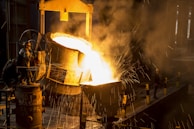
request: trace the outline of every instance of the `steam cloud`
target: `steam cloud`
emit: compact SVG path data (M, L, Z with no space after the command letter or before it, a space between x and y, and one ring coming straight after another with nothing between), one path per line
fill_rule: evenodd
M171 7L167 1L152 1L146 0L148 1L138 0L140 1L134 0L124 0L120 1L114 0L109 1L97 0L94 4L94 10L93 37L92 37L94 41L100 48L105 54L115 56L124 55L131 56L133 62L129 61L124 63L131 63L144 62L154 64L155 66L165 70L167 70L166 63L166 58L168 58L168 47L170 42L169 39L169 28L173 28L171 29L174 30L174 22L170 21L170 17ZM176 9L176 5L175 3L172 9ZM168 24L170 22L173 24Z
M172 53L175 53L175 48L177 44L175 44L175 39L181 44L180 38L180 34L175 37L175 28L177 5L180 5L180 7L186 9L179 13L187 12L184 15L187 17L189 3L188 2L172 2L168 0L161 0L157 1L153 0L105 0L95 0L93 4L94 10L93 14L92 37L92 42L95 48L98 48L104 55L108 55L112 57L115 57L123 55L133 57L128 59L130 64L132 58L133 62L132 63L142 62L146 64L150 64L155 67L158 67L164 71L168 73L172 72L173 67L170 67L172 62ZM65 32L70 33L77 36L84 37L85 29L85 15L81 14L70 14L69 22L59 22L58 18L54 17L53 19L51 18L50 22L54 24L51 27L51 31L61 31ZM185 24L183 28L187 28L186 21L187 23L187 18L186 20L178 19ZM183 29L184 33L183 36L186 37L186 29Z

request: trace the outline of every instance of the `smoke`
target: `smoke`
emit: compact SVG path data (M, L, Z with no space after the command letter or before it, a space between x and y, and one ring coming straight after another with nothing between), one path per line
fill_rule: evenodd
M185 2L176 1L178 2L171 2L168 0L164 0L166 1L150 1L149 7L148 5L147 8L147 17L143 22L144 26L149 26L143 31L146 32L144 36L146 42L144 48L144 55L145 55L147 59L151 60L153 66L156 67L160 68L163 72L172 74L176 75L176 70L181 70L186 64L186 62L176 62L172 61L175 56L183 56L181 51L177 51L177 48L180 47L185 49L186 33L187 29L188 11L189 4L185 0ZM179 22L177 39L176 40L175 31L175 25L177 18L178 17ZM180 7L179 12L179 16L177 16L177 6L179 6ZM178 43L178 47L177 45L176 43ZM186 70L185 67L184 70Z
M108 57L109 58L108 60L111 64L115 64L115 59L119 65L119 67L125 62L126 58L122 57L125 61L121 60L119 63L116 59L121 57L119 56L131 56L129 46L131 39L131 30L133 29L133 25L136 24L134 21L132 9L134 5L134 1L132 0L124 0L120 1L114 0L105 0L107 1L100 0L96 0L93 5L94 9L93 15L92 34L92 40L93 48L97 50L104 56L106 56L106 61ZM59 14L57 14L54 18L50 18L51 24L50 28L52 32L54 31L70 33L70 34L81 37L84 37L85 29L85 16L81 14L71 14L70 13L68 22L61 22L55 19L59 19ZM130 64L130 60L131 59L127 58L127 62L125 64L129 65Z
M120 61L119 65L123 67L124 64L128 64L124 66L124 68L129 67L135 65L137 71L144 69L141 73L145 72L149 69L150 65L153 67L157 67L161 69L160 71L171 72L172 70L172 53L175 53L175 31L176 13L178 3L181 7L187 8L187 6L182 3L175 2L171 2L168 0L119 0L121 1L115 0L95 0L93 4L94 10L93 14L92 33L92 43L95 49L98 49L104 56L108 56L110 58L110 62L116 59L116 62ZM58 13L54 18L50 18L50 23L53 23L50 27L51 31L59 31L69 33L73 35L81 37L85 37L85 14L69 14L69 22L61 22L55 19L60 19Z
M151 60L152 63L154 67L157 67L164 70L164 69L169 68L165 66L165 59L169 58L168 57L168 51L167 51L169 43L169 28L170 28L174 25L170 25L168 24L169 20L167 16L168 15L167 8L167 1L158 1L154 3L153 1L150 1L150 6L148 6L147 19L143 19L146 21L143 21L144 26L149 26L146 28L144 28L145 35L144 36L146 42L144 46L144 53L147 59Z
M131 15L132 12L131 9L133 5L133 0L121 0L123 1L111 0L104 1L102 0L96 0L93 5L94 9L93 15L92 36L92 42L95 48L99 48L103 53L108 54L114 54L116 55L120 53L121 55L121 50L128 48L127 44L129 44L131 38L131 34L130 30L132 29L131 23L133 22ZM85 34L85 14L77 14L69 13L69 18L68 22L63 22L59 21L59 13L55 13L54 15L50 15L48 19L49 25L49 31L54 32L64 32L69 33L73 35L81 37L85 37L84 32ZM112 48L114 49L114 53L112 52Z
M46 18L47 20L47 26L46 28L48 32L63 32L74 35L75 36L83 37L85 33L85 14L73 13L69 13L69 16L68 21L60 21L60 16L59 12L47 12Z
M94 14L93 33L92 38L94 43L96 43L96 46L100 48L104 53L109 55L110 54L114 56L117 55L122 55L122 53L127 51L129 43L131 39L131 31L130 33L131 25L130 27L131 19L130 15L131 9L132 4L133 6L133 1L129 0L125 0L119 1L116 0L108 1L99 0L94 2Z
M177 5L179 5L183 8L187 8L188 5L182 2L171 2L168 0L161 0L157 1L151 0L124 0L120 1L114 0L109 1L97 0L94 3L94 12L93 33L92 37L94 45L96 45L105 55L109 55L113 57L124 56L128 56L127 59L123 57L120 63L128 65L123 68L129 67L135 64L136 71L145 74L147 74L142 72L149 72L149 67L153 68L158 67L162 72L170 74L173 72L172 74L176 74L173 67L177 63L172 61L173 54L176 54L175 47L176 47L175 40L175 28ZM187 13L183 14L187 16ZM181 10L184 11L189 11L187 10ZM186 25L183 27L186 28Z

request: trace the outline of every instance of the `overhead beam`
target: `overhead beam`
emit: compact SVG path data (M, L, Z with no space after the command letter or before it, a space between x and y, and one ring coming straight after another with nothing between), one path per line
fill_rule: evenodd
M92 21L93 5L91 4L87 4L79 0L49 0L51 1L40 0L39 5L39 10L41 11L40 16L40 32L44 34L45 32L45 11L55 11L60 13L60 20L63 21L68 21L68 13L85 13L86 15L86 27L85 31L86 35L89 39L91 38L91 34L92 28L91 30L92 25Z

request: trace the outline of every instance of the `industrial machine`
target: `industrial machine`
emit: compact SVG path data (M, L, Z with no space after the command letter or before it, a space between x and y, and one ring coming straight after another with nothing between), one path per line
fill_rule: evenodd
M79 38L73 42L75 43L86 42L90 40L91 36L92 16L93 9L92 4L87 4L79 0L70 1L66 0L54 0L48 1L40 0L39 4L40 16L40 32L32 29L25 30L21 35L17 47L17 54L24 45L24 43L30 40L32 44L32 50L35 55L37 61L34 66L30 66L27 70L31 71L33 83L31 84L25 84L17 83L21 80L15 80L14 84L16 84L15 90L16 102L16 119L17 127L23 129L42 129L42 118L43 106L42 108L43 99L42 95L46 96L45 97L46 106L54 107L55 106L63 106L60 112L69 115L75 115L80 116L80 128L86 124L86 119L83 123L83 113L85 117L92 112L104 118L115 118L121 105L122 99L121 94L123 91L122 83L120 81L104 82L100 84L95 85L84 83L85 82L90 82L92 79L91 71L83 69L82 62L86 55L85 51L80 50L80 49L59 44L58 42L54 41L50 33L45 33L45 11L56 11L60 12L60 20L64 21L68 21L68 17L69 13L86 13L86 27L85 32L87 41ZM17 72L21 69L26 69L26 67L20 66L12 63L13 69L16 69L15 73L18 78ZM70 35L64 35L72 40L78 38ZM73 104L73 108L68 106ZM10 68L6 67L5 71ZM65 101L61 101L63 97ZM21 115L20 112L25 112ZM86 102L89 105L85 105ZM57 4L60 2L62 4Z

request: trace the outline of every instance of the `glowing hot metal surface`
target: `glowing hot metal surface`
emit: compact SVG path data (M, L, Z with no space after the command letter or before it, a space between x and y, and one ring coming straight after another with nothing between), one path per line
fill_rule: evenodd
M113 78L113 74L111 68L111 66L106 62L103 59L98 52L93 50L92 47L91 43L83 39L66 34L60 33L53 33L55 34L51 34L51 39L62 46L72 49L77 50L85 54L85 57L82 62L83 69L83 73L86 70L90 70L91 72L92 78L92 82L87 82L87 83L95 85L106 83L113 82L117 81L117 79Z

